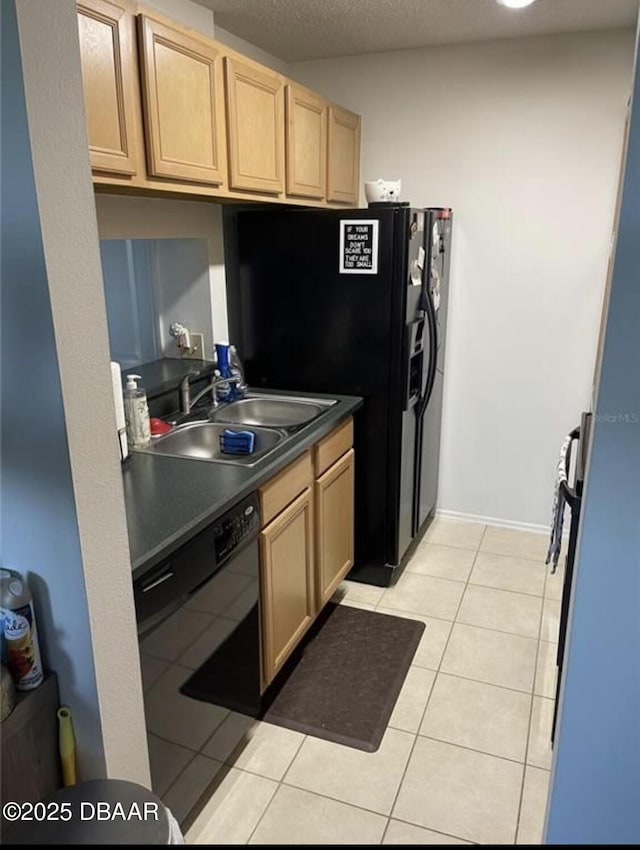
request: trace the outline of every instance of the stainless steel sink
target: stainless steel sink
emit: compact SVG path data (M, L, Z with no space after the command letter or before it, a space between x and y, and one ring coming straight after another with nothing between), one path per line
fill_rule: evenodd
M228 425L209 422L197 421L177 426L168 434L153 439L150 447L141 451L149 453L211 461L236 465L251 466L268 455L286 436L283 432L263 427L250 427L255 434L254 452L247 455L223 454L220 448L220 434Z
M210 411L209 417L212 421L254 427L258 426L288 429L294 429L310 422L319 417L327 408L336 403L335 400L322 400L299 397L277 396L257 396L252 396L232 402L220 408Z

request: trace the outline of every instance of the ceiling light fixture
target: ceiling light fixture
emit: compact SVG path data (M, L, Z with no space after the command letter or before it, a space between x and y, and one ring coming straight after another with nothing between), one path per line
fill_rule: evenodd
M497 0L497 2L506 7L515 9L519 8L523 8L533 3L535 0Z

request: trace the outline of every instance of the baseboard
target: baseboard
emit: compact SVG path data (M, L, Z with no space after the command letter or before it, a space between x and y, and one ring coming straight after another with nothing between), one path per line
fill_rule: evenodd
M467 522L472 522L518 530L550 535L550 527L538 524L518 522L491 517L464 513L440 509L436 509L435 514L439 517Z

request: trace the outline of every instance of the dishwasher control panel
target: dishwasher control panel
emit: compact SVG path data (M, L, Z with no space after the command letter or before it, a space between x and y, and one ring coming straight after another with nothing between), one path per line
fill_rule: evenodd
M216 562L219 566L240 546L248 539L255 537L260 527L259 508L256 494L252 494L236 505L222 517L215 522L213 531Z

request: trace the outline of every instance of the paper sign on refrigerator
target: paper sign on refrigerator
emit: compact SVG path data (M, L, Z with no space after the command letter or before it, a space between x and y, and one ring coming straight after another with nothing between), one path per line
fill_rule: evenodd
M340 274L378 274L378 236L379 220L364 220L348 219L340 221Z

